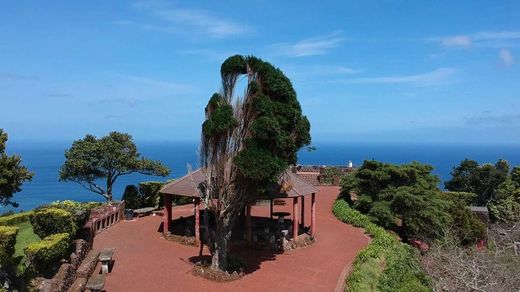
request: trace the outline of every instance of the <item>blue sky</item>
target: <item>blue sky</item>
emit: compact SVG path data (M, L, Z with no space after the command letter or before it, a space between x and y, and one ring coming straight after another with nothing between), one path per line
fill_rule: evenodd
M198 140L203 116L203 109L209 97L220 88L219 67L224 58L234 54L253 54L280 67L293 82L304 111L311 121L314 142L329 141L480 143L520 143L520 1L248 1L17 1L3 2L0 7L0 126L8 132L11 140L73 140L90 133L101 136L112 130L129 132L138 140Z

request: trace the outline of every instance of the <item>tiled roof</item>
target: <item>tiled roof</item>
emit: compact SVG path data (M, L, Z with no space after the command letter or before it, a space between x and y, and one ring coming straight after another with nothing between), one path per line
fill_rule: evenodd
M313 193L318 193L319 189L298 177L297 175L287 170L281 176L278 184L274 184L268 187L270 195L273 197L293 197L309 195ZM195 171L167 184L161 188L160 193L183 196L194 197L198 197L199 193L197 186L205 180L205 177L200 168ZM287 190L282 192L282 185L284 182Z
M296 175L301 179L312 185L316 186L320 185L319 179L318 178L320 175L320 173L314 172L297 172Z
M165 185L160 189L160 193L167 194L183 196L194 197L199 197L199 192L197 186L205 180L204 176L200 169L198 169L193 172L188 174Z

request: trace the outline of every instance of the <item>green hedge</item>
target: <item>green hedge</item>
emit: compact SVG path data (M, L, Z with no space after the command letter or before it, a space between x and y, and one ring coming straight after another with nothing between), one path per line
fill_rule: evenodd
M9 226L18 224L24 222L28 221L30 216L33 212L31 211L27 211L29 212L25 212L17 213L12 215L4 216L0 217L0 226Z
M73 236L76 234L77 228L74 216L70 212L60 208L52 207L48 207L35 211L30 217L30 221L34 229L34 233L38 235L41 239L57 233L67 233Z
M92 209L101 205L101 203L97 202L82 202L82 203L70 200L66 200L60 201L53 202L48 205L41 207L41 209L48 208L55 208L62 209L71 213L72 214L77 227L80 228L84 226L88 219Z
M16 238L19 230L18 227L4 226L0 226L0 266L4 266L9 260L15 251Z
M45 237L42 241L29 244L24 250L24 251L29 263L34 270L39 273L43 273L51 271L59 265L59 261L68 255L70 235L67 233L58 233Z
M351 208L346 201L340 199L333 205L333 212L338 219L346 223L363 228L372 238L371 243L357 255L351 274L347 277L345 291L431 291L429 281L425 273L421 270L416 256L413 249L408 245L401 242L398 238L382 228L371 222L369 218L358 211Z

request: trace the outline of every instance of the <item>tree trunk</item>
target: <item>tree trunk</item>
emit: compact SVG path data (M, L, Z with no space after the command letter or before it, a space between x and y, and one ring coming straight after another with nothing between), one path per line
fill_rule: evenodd
M229 214L228 216L224 216L221 218L217 219L217 223L214 242L214 250L212 256L212 263L211 268L223 271L227 271L227 263L229 251L229 241L231 236L234 220L237 214Z
M107 188L106 197L108 202L112 202L113 199L112 194L112 188L111 177L110 175L107 179Z

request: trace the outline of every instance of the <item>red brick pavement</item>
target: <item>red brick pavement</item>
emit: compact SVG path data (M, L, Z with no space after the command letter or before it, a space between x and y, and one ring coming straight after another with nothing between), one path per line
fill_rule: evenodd
M159 231L163 217L155 216L144 217L132 222L121 222L95 237L95 248L115 247L113 271L106 278L106 291L197 291L203 290L218 291L327 291L342 290L344 279L357 253L369 243L369 239L362 230L343 223L337 220L332 213L332 205L339 191L338 187L320 187L321 192L317 194L317 241L309 247L274 255L255 263L254 270L238 281L223 283L218 283L194 276L190 273L192 265L189 259L198 255L199 249L164 240ZM173 214L175 218L192 215L192 210L188 205L174 208ZM253 206L252 216L268 216L269 206ZM306 225L310 224L310 196L305 199ZM285 206L275 206L275 211L291 211L292 205L288 200Z

